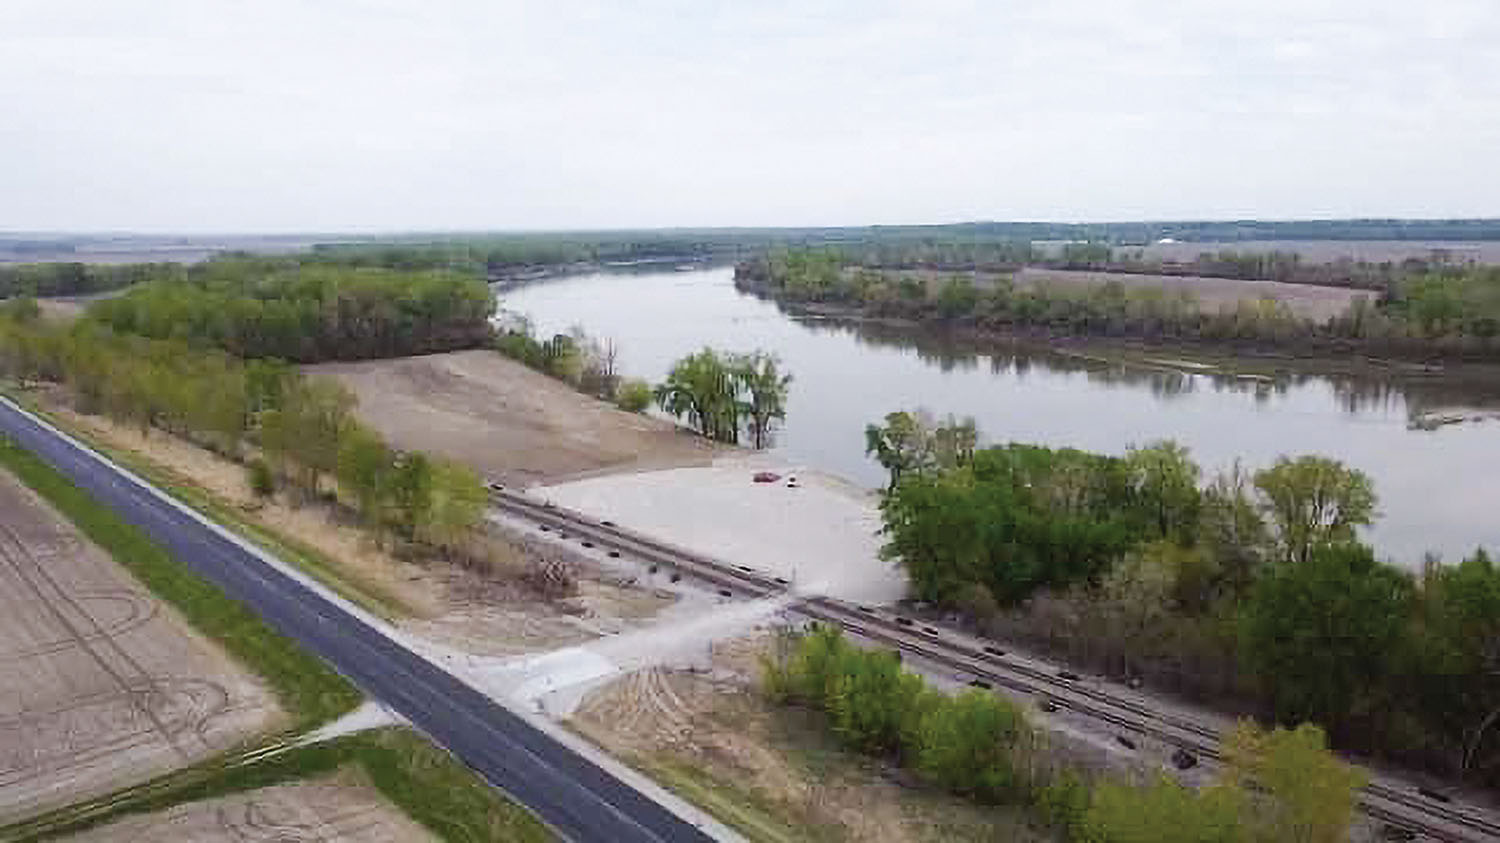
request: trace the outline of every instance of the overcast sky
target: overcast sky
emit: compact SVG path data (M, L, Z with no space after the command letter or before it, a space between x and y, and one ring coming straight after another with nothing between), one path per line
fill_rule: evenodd
M119 229L146 231L302 231L848 224L1004 219L1086 220L1361 216L1500 216L1500 3L1495 0L1111 0L848 2L506 2L499 0L3 0L0 4L0 230Z

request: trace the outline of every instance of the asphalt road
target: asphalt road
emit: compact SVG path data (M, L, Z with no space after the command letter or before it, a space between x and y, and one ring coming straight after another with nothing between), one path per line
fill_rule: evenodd
M407 649L168 502L144 486L27 416L7 400L0 399L0 431L36 454L131 523L143 529L175 557L259 613L272 627L302 643L373 697L399 713L493 784L533 811L565 838L577 841L708 841L705 833L462 682Z

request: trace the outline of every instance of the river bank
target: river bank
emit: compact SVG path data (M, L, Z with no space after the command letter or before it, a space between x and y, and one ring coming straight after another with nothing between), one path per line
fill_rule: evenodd
M878 337L883 330L892 342L919 343L927 337L960 353L981 354L995 351L1048 352L1097 362L1157 366L1201 373L1220 373L1254 379L1299 375L1394 379L1404 385L1447 385L1454 388L1484 390L1500 401L1500 363L1461 361L1424 362L1366 354L1348 347L1343 354L1306 355L1290 353L1265 343L1211 341L1198 338L1163 338L1069 334L1038 327L983 328L954 322L935 324L912 318L869 315L856 305L790 302L767 295L759 295L792 318L821 321Z

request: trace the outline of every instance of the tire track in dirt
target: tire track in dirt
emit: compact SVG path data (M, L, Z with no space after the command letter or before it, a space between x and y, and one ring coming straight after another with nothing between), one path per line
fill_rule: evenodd
M30 552L25 542L8 525L0 524L0 558L52 617L81 652L85 653L118 686L133 708L149 721L161 740L186 763L192 756L177 742L175 734L167 729L156 708L168 701L157 678L144 669L97 620L48 573L46 569ZM113 653L127 670L123 672L107 658L96 644L101 644ZM61 606L66 607L82 620L82 626L70 618ZM43 584L56 596L49 599ZM134 678L127 678L126 672L134 673Z
M126 608L121 617L113 618L104 627L102 634L89 633L84 636L85 640L96 641L104 637L115 637L133 630L148 623L156 617L159 610L159 604L138 592L126 589L81 591L76 596L77 602L112 602L124 604ZM0 647L0 664L24 661L38 656L51 655L77 647L77 640L66 636L57 640L34 646L28 649L7 651ZM92 617L97 618L97 614L91 612Z

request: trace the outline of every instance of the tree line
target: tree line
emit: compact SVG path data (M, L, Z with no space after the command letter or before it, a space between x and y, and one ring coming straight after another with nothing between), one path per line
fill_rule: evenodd
M252 489L265 496L284 488L295 503L331 498L347 503L378 538L395 537L447 554L463 554L488 496L479 478L469 468L420 453L397 451L353 418L354 396L334 381L304 377L296 368L278 360L242 360L220 351L193 347L180 340L162 340L118 334L94 321L60 326L31 318L24 307L11 306L0 314L0 372L12 378L66 385L79 412L101 414L144 431L158 428L245 463Z
M1346 840L1363 774L1329 753L1323 733L1314 726L1264 731L1244 721L1226 738L1223 770L1213 784L1195 790L1163 775L1144 783L1092 780L1045 751L1045 737L1019 705L990 691L971 689L952 695L938 691L917 674L904 670L897 652L853 647L836 627L814 624L808 631L780 636L762 662L762 685L770 700L824 711L829 728L846 747L905 765L933 785L982 803L1027 805L1067 839L1087 843L1135 843L1166 840L1244 842L1297 840L1324 843Z
M110 291L153 280L176 280L186 276L186 269L179 264L163 263L116 264L90 264L78 262L60 262L56 263L0 264L0 298L76 296Z
M892 474L881 504L886 556L902 564L919 599L958 609L990 633L1022 638L1114 675L1146 679L1186 694L1222 703L1249 700L1258 713L1281 723L1318 722L1342 745L1489 783L1500 783L1500 568L1482 549L1455 565L1430 560L1418 575L1377 559L1356 533L1373 520L1378 500L1367 476L1326 457L1284 457L1257 473L1235 467L1205 480L1187 450L1169 441L1131 449L1122 457L1020 444L976 448L973 424L896 412L867 431L867 447Z
M1500 357L1500 266L1445 266L1400 278L1376 301L1356 300L1347 312L1320 322L1298 316L1286 304L1270 299L1246 299L1210 312L1191 293L1155 287L1128 287L1116 282L1088 285L1033 284L1020 287L1007 276L986 277L978 282L973 274L933 277L847 266L837 250L792 252L768 263L742 263L735 274L738 287L789 302L831 304L872 316L941 323L995 331L1032 330L1047 334L1122 337L1267 346L1336 353L1356 351L1420 358L1443 357L1490 360Z
M150 280L117 297L94 302L87 317L116 331L160 339L180 339L194 346L218 348L244 358L275 357L300 362L402 356L477 347L490 342L494 299L484 282L443 272L401 272L387 269L308 265L282 259L235 258L215 260L194 268L185 278Z

